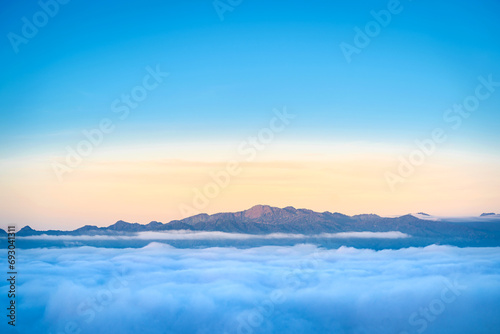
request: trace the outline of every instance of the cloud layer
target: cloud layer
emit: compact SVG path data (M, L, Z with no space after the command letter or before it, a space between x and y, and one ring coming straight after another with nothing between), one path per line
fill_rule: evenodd
M117 249L88 247L20 250L18 262L18 333L25 333L196 333L200 334L265 333L385 333L498 333L500 328L500 253L498 248L459 248L443 246L376 251L342 247L333 251L306 244L291 247L269 246L244 249L221 247L198 249L178 249L162 243L152 243L142 249ZM4 306L7 301L3 294L0 300ZM5 292L6 284L2 281L0 288ZM2 334L6 323L1 321Z
M340 239L352 238L367 239L399 239L411 237L409 235L398 231L380 232L353 232L325 233L310 235L286 233L275 233L259 235L255 234L235 233L203 231L176 230L178 231L156 232L141 232L131 235L123 235L119 236L111 235L97 235L93 236L87 235L76 236L68 235L47 235L45 234L34 236L21 237L25 239L38 240L132 240L136 239L145 240L238 240L261 239L267 240L272 239L305 239L309 238Z

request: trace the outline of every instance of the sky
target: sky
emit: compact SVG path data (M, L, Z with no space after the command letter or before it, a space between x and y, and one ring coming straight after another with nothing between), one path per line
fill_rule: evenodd
M21 227L73 229L84 224L107 226L120 219L132 222L167 221L202 212L239 211L257 204L298 207L349 214L372 213L390 216L422 211L437 215L460 216L500 211L499 145L500 101L500 4L496 1L469 2L413 0L391 1L227 1L79 1L43 2L3 3L0 13L0 63L2 67L0 82L0 221Z

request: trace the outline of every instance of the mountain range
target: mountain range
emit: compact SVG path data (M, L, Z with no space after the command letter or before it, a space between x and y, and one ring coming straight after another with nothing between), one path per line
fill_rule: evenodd
M490 213L481 215L483 219L457 222L435 219L426 213L420 212L414 215L410 214L392 218L383 217L373 214L363 214L350 216L335 212L317 212L306 209L297 209L290 206L283 208L279 208L266 205L257 205L249 209L233 213L199 214L186 218L165 223L154 221L147 224L129 223L121 220L107 227L101 227L86 225L72 231L51 230L45 231L37 231L28 226L24 227L17 232L17 236L54 235L115 235L151 231L189 230L194 231L217 231L235 233L265 234L270 233L299 233L309 235L323 233L354 232L363 231L379 232L398 231L417 237L455 237L471 239L499 238L500 232L500 216ZM6 235L6 231L0 230L0 235Z

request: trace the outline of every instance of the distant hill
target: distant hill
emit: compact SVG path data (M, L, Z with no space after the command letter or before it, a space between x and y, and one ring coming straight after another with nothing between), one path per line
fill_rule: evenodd
M72 231L51 230L47 231L36 231L27 226L21 229L17 234L18 236L49 235L115 235L151 231L181 230L204 231L216 231L258 234L277 233L292 233L311 234L362 231L381 232L398 231L418 237L438 237L442 236L463 237L470 239L490 238L487 225L474 223L457 223L441 220L437 221L422 219L410 214L393 218L387 218L372 214L365 214L350 216L335 212L317 212L306 209L297 209L291 206L283 208L272 207L267 205L257 205L249 209L233 213L201 214L179 220L175 220L165 224L153 221L148 224L129 223L121 220L107 227L100 227L87 225Z

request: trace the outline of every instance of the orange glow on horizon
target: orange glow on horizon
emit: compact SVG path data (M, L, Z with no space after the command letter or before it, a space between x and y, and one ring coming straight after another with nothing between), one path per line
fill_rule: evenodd
M341 152L330 155L319 156L312 160L301 155L287 153L272 159L268 156L249 162L240 160L237 175L230 175L229 182L222 176L218 184L211 175L224 175L228 162L221 159L210 161L188 161L184 159L154 160L141 157L134 160L97 158L70 173L62 183L57 182L46 159L29 159L1 162L3 192L0 200L4 222L41 229L73 229L86 224L107 226L121 219L130 222L147 223L154 220L165 222L182 218L189 214L241 211L257 204L266 204L279 207L291 206L319 211L335 211L350 215L365 213L384 215L399 215L419 211L445 216L478 215L485 211L498 211L500 180L498 173L500 161L487 157L470 161L464 156L450 154L431 159L394 191L390 190L384 178L384 173L395 168L396 160L393 153L379 152L357 154Z

